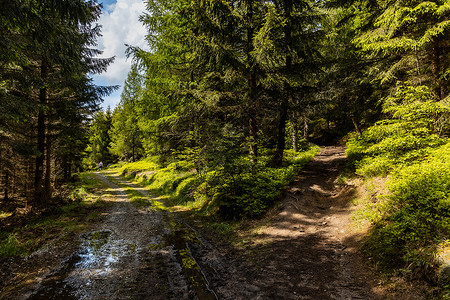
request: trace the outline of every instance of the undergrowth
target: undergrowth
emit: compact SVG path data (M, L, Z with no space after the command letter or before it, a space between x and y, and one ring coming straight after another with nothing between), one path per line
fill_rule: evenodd
M45 245L48 241L59 237L64 233L83 230L87 223L80 220L86 221L95 220L98 216L98 212L95 208L103 207L105 204L99 196L94 192L99 186L97 181L89 177L89 174L80 174L80 181L76 183L71 184L70 188L71 192L65 204L54 208L50 212L40 216L30 217L24 224L0 231L0 257L25 256Z
M199 170L193 160L185 159L171 162L164 167L157 170L144 168L134 174L136 181L144 185L153 193L160 195L167 195L172 203L194 210L203 215L217 215L225 219L238 219L259 217L279 198L287 185L294 179L300 169L319 152L317 146L301 152L294 152L290 150L285 152L285 165L280 168L269 167L267 163L268 158L263 155L259 156L257 161L253 161L247 156L238 157L220 164L213 168ZM127 164L121 168L128 168Z
M369 179L379 176L386 177L387 194L376 197L369 205L367 216L372 225L364 242L364 248L373 261L385 271L399 271L404 275L411 278L421 277L434 282L438 281L439 265L438 253L439 245L450 238L450 143L446 136L449 132L449 121L450 109L447 103L431 101L431 95L426 87L400 86L395 96L386 101L383 111L391 116L369 128L359 137L353 137L348 143L347 155L353 162L357 174Z

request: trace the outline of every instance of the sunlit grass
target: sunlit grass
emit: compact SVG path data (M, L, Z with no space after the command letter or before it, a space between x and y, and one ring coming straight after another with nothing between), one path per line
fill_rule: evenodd
M12 212L4 212L0 211L0 219L6 218L12 215Z
M36 217L28 219L26 224L13 228L8 231L0 232L0 257L21 256L27 255L43 246L49 242L64 237L66 233L75 232L82 232L89 226L89 222L95 221L99 216L99 211L109 204L102 199L103 184L94 178L88 173L79 174L80 181L75 183L71 184L71 193L67 200L67 204L62 205L53 209L49 215Z

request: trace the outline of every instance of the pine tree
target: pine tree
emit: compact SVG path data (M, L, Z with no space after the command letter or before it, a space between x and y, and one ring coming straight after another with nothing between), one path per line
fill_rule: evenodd
M112 59L99 59L93 58L101 52L88 48L94 45L100 28L93 24L100 16L100 7L95 1L71 0L57 1L36 0L32 1L13 1L1 6L6 8L0 16L2 20L0 29L3 34L0 40L1 52L0 80L2 103L5 99L5 115L10 115L0 121L9 140L2 142L4 149L30 149L26 151L13 151L18 155L10 159L21 173L16 175L16 185L23 186L24 197L28 199L32 198L36 205L41 205L50 200L52 195L52 186L55 179L55 166L58 165L54 151L56 146L61 147L66 139L62 133L68 123L73 128L81 128L81 124L100 102L102 96L110 92L113 87L95 87L87 74L104 71ZM28 183L28 179L21 180L23 174L34 173L33 184ZM30 166L30 160L34 156L34 166ZM11 183L9 174L7 179L5 186ZM16 107L22 108L15 114Z
M91 124L90 125L90 129L89 148L88 150L91 167L98 165L99 162L101 162L105 165L115 162L116 160L115 156L109 150L112 144L112 140L110 135L112 127L112 114L110 108L105 111L100 111L95 114Z
M266 71L270 75L265 81L266 88L269 92L269 97L277 108L278 116L276 134L276 151L273 161L275 165L281 165L286 144L286 129L289 113L289 109L293 104L302 102L300 97L305 98L305 94L314 86L314 74L320 73L320 56L317 48L318 40L321 35L320 25L319 21L321 17L316 6L318 2L298 0L284 0L280 1L266 1L267 12L264 22L255 39L255 53L256 57Z
M449 18L450 8L448 1L443 0L423 1L416 0L412 1L380 1L375 12L376 18L371 22L372 26L369 30L365 30L356 40L361 49L374 57L380 57L389 61L381 76L382 82L389 82L394 84L398 81L409 81L418 85L428 83L432 88L436 99L443 99L448 93L449 53L450 44L448 38L450 27L450 22Z
M138 158L142 157L143 153L142 138L142 134L138 122L138 103L142 98L142 76L140 75L136 65L133 65L126 79L120 102L114 111L112 118L112 126L110 134L112 141L110 151L123 160L129 160L134 161Z

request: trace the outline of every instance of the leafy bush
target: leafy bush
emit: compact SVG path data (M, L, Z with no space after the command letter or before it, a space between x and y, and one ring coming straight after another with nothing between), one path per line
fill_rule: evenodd
M384 176L398 168L415 163L426 158L428 152L446 143L446 139L440 136L449 130L448 122L444 122L450 114L450 107L444 103L432 101L430 93L426 87L418 87L400 86L395 96L386 100L384 107L384 112L392 117L377 123L363 132L361 137L355 136L350 139L347 145L347 156L356 165L356 173L367 177L378 176Z
M388 197L390 204L380 220L374 224L366 243L367 248L376 260L385 267L401 267L408 266L408 270L431 271L434 267L434 257L437 245L442 241L448 239L450 232L450 142L431 153L426 161L403 168L395 173L389 183L391 193Z
M270 168L261 163L257 164L247 163L241 161L239 167L236 166L222 170L219 176L220 180L215 179L215 183L210 183L210 188L214 189L213 201L218 208L218 213L223 217L228 219L253 218L260 216L280 197L286 187L295 177L300 168L318 152L318 148L314 147L306 151L296 153L288 149L285 154L287 166L280 168ZM230 171L235 169L235 172Z
M267 209L281 194L286 183L286 178L283 173L284 169L268 169L257 172L248 172L232 177L223 177L224 181L220 186L215 187L214 202L218 205L220 215L228 219L239 219L243 217L257 217L263 214Z
M433 102L429 90L425 87L400 86L395 96L386 100L384 111L391 118L379 122L365 131L361 137L354 137L349 140L347 154L354 163L357 174L367 177L388 176L387 185L389 192L381 203L378 217L372 219L372 226L365 241L365 248L370 256L381 266L386 269L394 269L399 268L412 275L434 276L434 271L437 263L435 257L438 243L449 238L450 230L450 143L444 135L448 133L450 108L445 102Z

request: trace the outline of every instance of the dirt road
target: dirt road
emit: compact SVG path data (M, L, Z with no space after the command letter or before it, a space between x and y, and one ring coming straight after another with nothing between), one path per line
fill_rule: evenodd
M140 187L124 181L116 175L110 173L107 177L104 172L93 174L108 186L106 201L110 204L97 221L94 229L62 242L55 242L20 261L8 266L10 279L2 289L0 298L5 299L203 299L243 299L255 293L249 293L253 288L240 280L235 282L231 279L237 277L238 272L217 249L213 247L178 217L153 205L154 197ZM124 188L137 191L147 199L149 205L136 204L131 202ZM214 292L224 286L221 293Z
M376 295L371 291L371 280L360 263L360 258L355 250L354 235L348 231L351 191L348 187L336 185L335 181L345 158L343 148L329 147L321 150L320 154L305 168L287 193L281 204L264 219L254 222L253 227L239 232L239 238L244 242L238 247L216 242L214 246L173 213L156 208L158 205L136 205L129 200L124 188L132 189L142 194L151 203L155 199L142 188L125 182L113 174L95 173L108 187L110 207L103 212L96 228L77 236L63 247L54 244L27 257L17 269L16 278L20 278L20 284L6 292L2 293L4 299L377 299Z
M345 185L340 185L336 182L341 168L345 163L345 152L343 147L325 147L301 172L289 189L280 204L267 217L252 224L251 229L240 231L240 239L245 242L239 255L252 262L247 269L252 271L246 273L245 278L260 290L264 299L384 299L382 295L377 295L373 290L374 283L371 275L362 262L362 258L356 249L358 237L352 230L351 219L353 189Z

